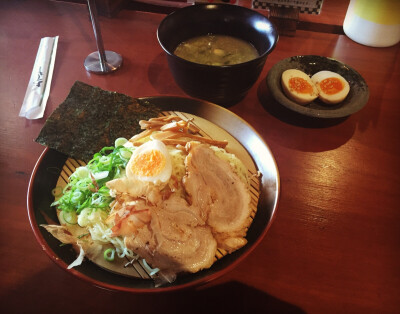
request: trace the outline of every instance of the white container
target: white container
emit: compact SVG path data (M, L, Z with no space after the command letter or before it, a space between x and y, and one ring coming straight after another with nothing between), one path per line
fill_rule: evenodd
M364 45L375 47L388 47L397 44L400 40L400 0L350 0L350 3L346 15L343 26L345 34L354 41Z

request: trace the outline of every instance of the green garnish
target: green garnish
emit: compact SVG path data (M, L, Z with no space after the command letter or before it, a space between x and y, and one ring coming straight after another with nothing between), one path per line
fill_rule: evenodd
M62 216L64 220L67 224L73 225L77 224L77 216L75 212L73 211L63 211L62 214Z
M63 191L63 195L56 201L52 205L65 212L74 212L78 215L84 208L90 208L94 210L102 210L109 211L109 204L115 199L109 195L109 190L105 185L106 182L117 178L121 175L121 171L125 168L131 155L130 149L122 146L116 147L105 147L99 152L94 155L92 160L84 167L80 167L69 177L69 182Z
M76 237L79 239L80 239L90 234L91 233L86 233L82 234Z
M110 248L106 250L105 250L103 255L104 259L110 262L114 260L115 253L115 249L111 248Z

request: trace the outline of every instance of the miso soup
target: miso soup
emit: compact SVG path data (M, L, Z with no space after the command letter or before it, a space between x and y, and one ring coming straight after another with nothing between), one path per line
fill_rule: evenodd
M192 62L209 65L218 66L238 64L257 58L259 55L254 46L244 40L230 36L222 35L207 35L203 36L195 37L184 42L180 43L174 52L175 55Z

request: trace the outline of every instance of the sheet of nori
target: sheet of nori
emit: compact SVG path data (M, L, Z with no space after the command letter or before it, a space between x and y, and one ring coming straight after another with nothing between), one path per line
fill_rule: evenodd
M149 103L140 103L135 99L123 94L103 90L100 88L91 86L77 80L72 87L68 96L48 118L35 141L65 154L74 158L86 161L91 160L94 154L106 146L113 146L115 140L119 137L129 138L142 131L138 123L141 120L146 120L158 116L161 110L155 106Z

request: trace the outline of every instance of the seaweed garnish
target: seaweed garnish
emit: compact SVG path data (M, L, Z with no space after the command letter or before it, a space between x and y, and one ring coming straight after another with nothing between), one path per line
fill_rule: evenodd
M98 87L94 87L77 80L72 87L69 94L63 103L59 105L46 121L43 127L35 141L74 158L86 161L90 160L94 154L106 146L112 146L116 138L121 137L129 138L142 131L138 122L141 120L147 120L160 114L161 110L157 107L149 102L139 102L135 99L129 96L115 92L106 91Z

